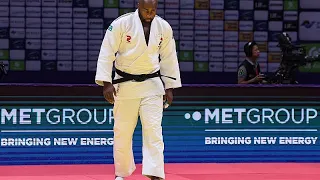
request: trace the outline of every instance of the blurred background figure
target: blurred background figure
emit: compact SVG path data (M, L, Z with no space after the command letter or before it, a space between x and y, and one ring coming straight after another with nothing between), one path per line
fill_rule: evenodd
M244 45L244 50L246 57L239 67L238 72L238 84L256 84L261 83L264 78L264 76L265 75L261 74L260 67L258 60L260 53L259 48L256 42L249 42Z

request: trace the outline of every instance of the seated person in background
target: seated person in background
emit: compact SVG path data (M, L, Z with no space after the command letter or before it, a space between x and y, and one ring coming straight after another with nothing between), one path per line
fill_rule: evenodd
M241 64L238 69L238 84L258 84L262 82L265 77L263 76L265 75L260 74L260 66L258 62L257 61L260 52L258 47L256 43L254 42L249 42L244 45L244 50L246 57L245 59Z

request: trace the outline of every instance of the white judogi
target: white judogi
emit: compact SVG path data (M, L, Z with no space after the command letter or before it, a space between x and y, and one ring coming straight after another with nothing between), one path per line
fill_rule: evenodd
M162 135L162 129L161 125L163 109L163 96L165 93L164 89L181 87L180 73L179 68L176 51L176 47L172 29L168 22L158 16L152 20L148 46L146 42L143 27L138 14L138 9L134 12L125 14L113 21L106 32L105 36L103 40L97 65L97 69L95 81L98 85L103 86L103 81L108 82L112 82L112 70L114 61L117 69L130 74L150 74L159 70L162 75L168 76L176 78L175 80L162 76L163 84L160 78L153 78L140 82L130 81L121 83L114 85L117 92L117 97L115 97L114 112L114 117L115 121L114 128L114 155L116 175L124 177L131 175L135 169L135 165L132 152L132 136L137 123L138 116L140 116L143 130L143 174L165 178L163 154L164 146ZM120 78L117 73L115 79ZM159 54L162 61L159 62Z

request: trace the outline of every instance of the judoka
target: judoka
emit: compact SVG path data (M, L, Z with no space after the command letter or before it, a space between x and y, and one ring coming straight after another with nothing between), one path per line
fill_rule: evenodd
M114 20L107 29L102 43L98 60L95 81L98 85L103 86L103 94L106 100L114 105L113 109L114 117L114 159L116 180L122 180L132 174L136 168L132 148L132 138L139 116L141 120L143 135L143 167L142 174L152 180L165 179L164 164L164 145L161 126L163 113L164 108L171 104L173 99L173 89L181 87L180 73L172 27L167 21L156 15L157 6L158 4L157 0L139 0L137 10L123 15ZM112 79L112 70L115 66L115 77Z

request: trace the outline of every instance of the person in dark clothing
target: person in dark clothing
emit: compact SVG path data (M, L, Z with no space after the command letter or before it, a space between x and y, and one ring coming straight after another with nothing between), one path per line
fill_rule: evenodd
M258 47L256 43L254 42L249 42L244 45L244 51L246 56L245 60L241 63L238 69L238 84L258 84L262 82L265 77L261 74L260 70L260 66L257 60L259 58L259 54L260 52Z

